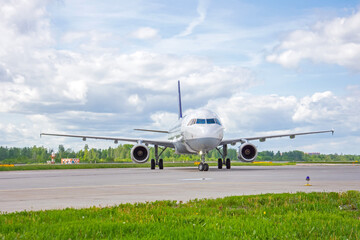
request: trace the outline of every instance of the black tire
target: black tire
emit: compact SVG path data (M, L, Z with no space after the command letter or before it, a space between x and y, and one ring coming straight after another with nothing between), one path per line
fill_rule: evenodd
M151 159L151 168L152 170L155 169L156 164L155 166L155 160L153 159Z
M209 169L209 165L206 163L204 163L204 171L208 171Z
M226 161L226 168L229 169L231 168L231 162L229 158L227 158Z
M160 159L159 162L159 169L163 169L163 159Z
M221 158L219 158L218 161L218 169L222 169L223 163Z
M204 171L204 164L202 163L201 162L198 166L199 171Z

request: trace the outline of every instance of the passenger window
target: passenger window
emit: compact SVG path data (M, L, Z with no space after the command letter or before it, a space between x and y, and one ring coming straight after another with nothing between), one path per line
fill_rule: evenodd
M205 124L205 119L197 119L196 122L196 124Z
M208 125L209 124L215 124L215 119L206 119Z

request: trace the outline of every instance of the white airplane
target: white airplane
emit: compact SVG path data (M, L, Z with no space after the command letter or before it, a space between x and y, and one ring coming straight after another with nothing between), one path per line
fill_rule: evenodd
M181 97L180 86L180 81L178 81L179 113L179 119L170 130L166 131L161 130L139 129L135 130L169 134L167 140L142 139L92 136L43 133L39 134L41 135L82 138L83 140L92 139L113 140L115 144L119 141L132 142L136 143L131 150L131 157L134 163L144 163L148 161L150 153L148 145L154 145L155 149L155 159L151 159L151 169L155 169L155 165L159 165L159 169L163 169L163 161L160 157L166 148L173 148L177 154L199 154L201 157L201 161L197 168L201 171L209 171L209 166L205 161L205 156L210 150L215 149L221 154L222 158L218 158L218 168L222 170L223 164L229 169L231 168L231 162L227 155L227 148L228 144L235 145L240 142L238 154L238 159L245 162L253 162L257 156L257 147L248 141L257 140L263 142L269 138L289 137L293 139L298 135L325 133L331 132L333 135L334 129L330 130L287 134L273 135L247 138L223 139L224 132L224 128L217 114L212 111L203 109L195 111L185 116L182 115ZM163 148L159 154L159 146ZM222 149L218 148L222 145Z

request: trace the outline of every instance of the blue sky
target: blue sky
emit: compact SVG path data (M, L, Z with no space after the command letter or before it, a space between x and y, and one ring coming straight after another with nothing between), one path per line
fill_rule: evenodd
M264 143L256 143L260 150L287 151L296 149L308 152L339 153L360 153L358 146L360 142L360 90L359 86L360 56L360 22L359 1L207 1L47 1L43 0L23 1L4 1L0 6L0 120L0 146L43 146L56 149L59 144L75 149L83 148L84 142L75 139L51 138L39 138L39 132L51 132L111 136L158 138L160 136L134 132L132 128L168 128L177 115L176 82L181 79L184 109L211 108L217 112L226 126L226 137L249 137L267 134L321 130L335 128L335 136L328 135L300 137L294 140L285 139L271 140ZM88 141L89 147L106 148L114 144L104 141Z

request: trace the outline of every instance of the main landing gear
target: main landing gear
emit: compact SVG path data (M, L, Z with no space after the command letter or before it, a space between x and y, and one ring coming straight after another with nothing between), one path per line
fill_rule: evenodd
M224 164L226 167L226 169L230 169L231 167L231 162L230 158L226 158L227 154L227 145L225 145L227 144L223 145L222 152L217 148L216 148L219 153L223 157L218 159L218 169L222 169Z
M156 165L160 166L159 167L159 169L163 169L164 167L163 163L163 159L159 159L159 158L165 150L168 147L164 147L160 153L159 155L158 152L158 145L155 145L155 159L151 159L151 168L152 170L155 169Z

